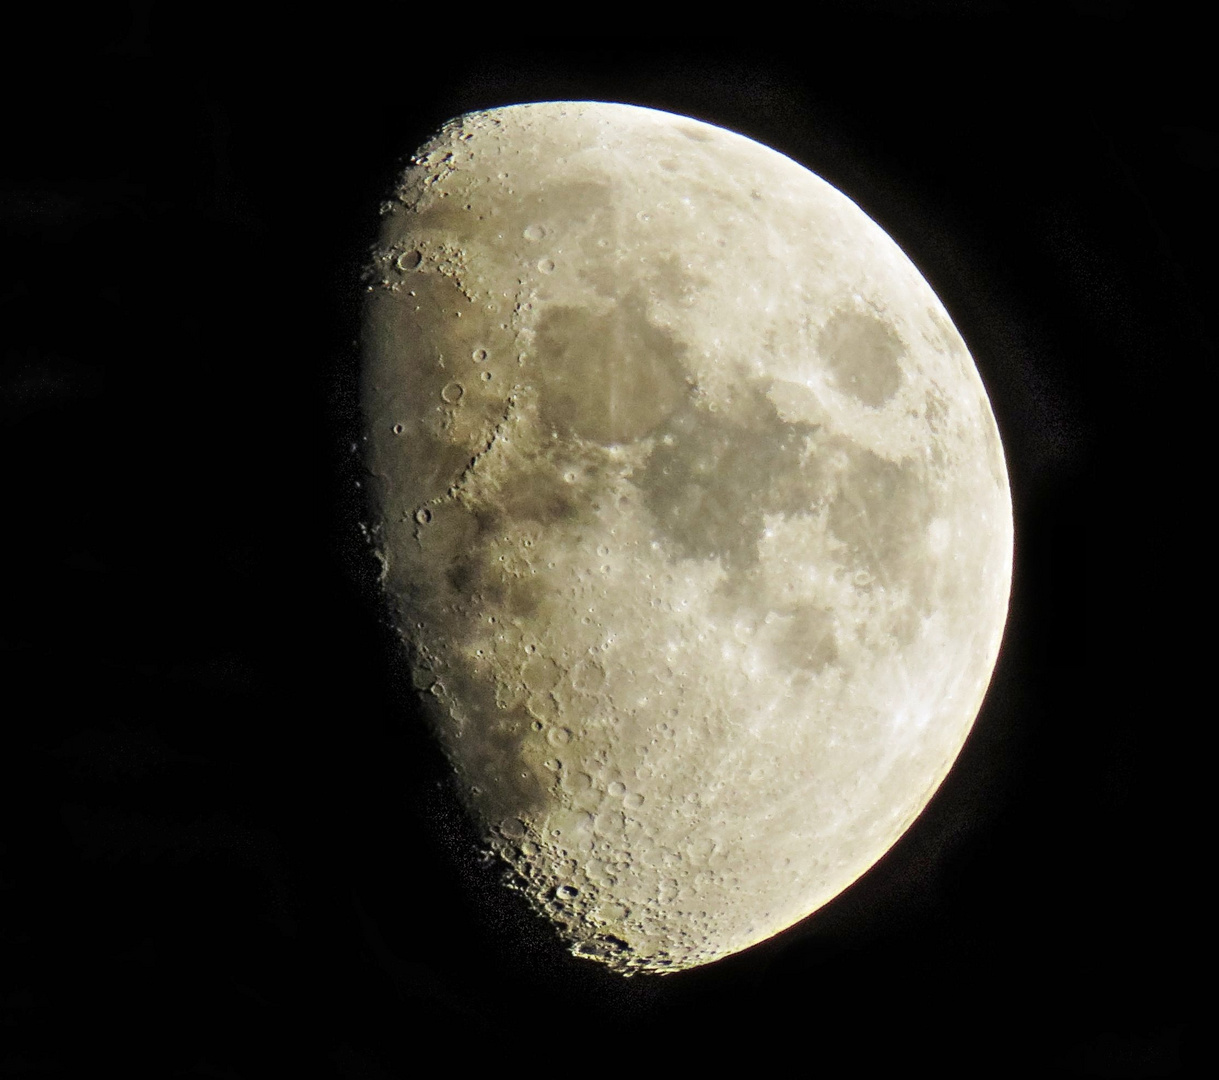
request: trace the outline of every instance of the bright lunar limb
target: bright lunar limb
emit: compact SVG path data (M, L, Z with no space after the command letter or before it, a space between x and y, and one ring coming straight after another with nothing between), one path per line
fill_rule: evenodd
M617 104L566 102L505 107L456 119L418 152L387 205L370 272L363 336L363 395L374 543L415 679L475 820L537 912L552 922L574 952L624 971L673 971L713 961L765 939L829 902L880 858L922 810L956 758L984 697L1005 623L1012 558L1011 506L1002 448L985 390L965 345L931 288L895 243L847 197L797 163L740 135L677 115Z

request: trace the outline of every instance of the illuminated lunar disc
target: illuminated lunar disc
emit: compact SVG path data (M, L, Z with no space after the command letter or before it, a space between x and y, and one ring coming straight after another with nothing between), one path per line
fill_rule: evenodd
M538 913L553 923L573 951L624 971L669 971L706 963L764 940L824 905L874 864L920 813L954 761L979 709L998 651L1010 585L1013 528L1003 453L986 394L965 345L930 287L896 244L849 199L795 162L742 136L676 115L621 105L582 102L521 105L462 117L420 150L386 209L365 310L363 391L376 542L410 664L473 817Z

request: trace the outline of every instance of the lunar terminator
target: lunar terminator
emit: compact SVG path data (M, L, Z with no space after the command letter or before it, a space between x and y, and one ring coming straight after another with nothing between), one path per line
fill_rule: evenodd
M1011 505L1001 445L986 393L964 342L926 281L898 246L847 197L797 163L740 135L669 113L601 102L518 105L460 117L419 150L387 205L371 266L363 334L363 395L373 537L415 681L473 818L539 915L551 921L573 951L624 972L680 970L712 961L766 939L826 904L877 861L922 810L956 758L985 695L1005 620L1012 559Z

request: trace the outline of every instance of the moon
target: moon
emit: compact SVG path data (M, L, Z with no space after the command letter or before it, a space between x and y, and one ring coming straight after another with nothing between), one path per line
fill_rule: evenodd
M873 865L915 820L953 764L980 708L1001 643L1012 573L1012 510L1003 450L986 393L966 345L928 283L892 239L847 197L798 163L743 136L685 117L617 103L551 102L497 108L456 119L417 152L386 204L368 271L361 349L371 537L407 663L473 820L535 912L551 922L573 952L625 973L678 971L714 961L769 938L827 904Z

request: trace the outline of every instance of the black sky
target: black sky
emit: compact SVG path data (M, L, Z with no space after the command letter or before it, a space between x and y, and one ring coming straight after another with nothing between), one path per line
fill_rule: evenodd
M1063 4L1035 17L1022 4L810 4L807 22L768 25L752 41L540 36L531 24L425 27L407 17L225 22L148 5L10 36L8 51L39 62L6 77L0 183L1 431L8 574L0 614L0 799L0 1075L79 1075L104 1066L165 1076L410 1076L433 1048L484 1064L532 1059L569 1072L585 1060L639 1069L743 1053L843 1075L930 1066L943 1075L1184 1076L1206 1053L1191 972L1198 945L1194 792L1204 716L1188 686L1204 659L1206 597L1198 516L1214 484L1201 468L1214 382L1211 275L1219 146L1195 25L1134 4ZM554 98L610 99L676 111L743 132L801 161L851 196L904 247L943 299L977 360L1005 441L1016 513L1017 553L1011 621L990 694L963 756L926 813L879 866L815 918L751 952L682 976L624 981L566 957L475 858L437 757L404 698L354 522L352 373L356 269L399 161L447 118L472 108Z

